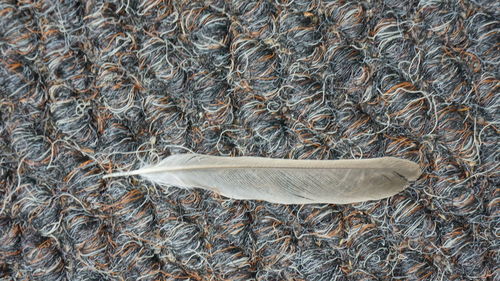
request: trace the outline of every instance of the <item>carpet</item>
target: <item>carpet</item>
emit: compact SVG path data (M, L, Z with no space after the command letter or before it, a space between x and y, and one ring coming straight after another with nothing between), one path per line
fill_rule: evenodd
M500 3L487 0L441 1L218 0L194 1L138 0L86 1L58 0L0 0L0 280L499 280L500 212L499 148L500 88L499 71ZM387 199L347 205L281 205L258 201L232 200L208 191L155 185L138 177L101 179L106 173L135 169L170 155L191 152L210 155L249 156L295 159L346 159L394 156L418 162L424 174L401 193Z

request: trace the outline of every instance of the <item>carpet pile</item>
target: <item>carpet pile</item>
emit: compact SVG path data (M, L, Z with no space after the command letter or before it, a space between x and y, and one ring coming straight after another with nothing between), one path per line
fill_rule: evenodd
M499 280L500 212L499 146L500 90L499 72L500 3L488 0L432 1L227 0L187 1L140 0L80 1L66 0L0 0L0 280L452 280ZM348 205L279 205L256 201L234 201L207 191L156 186L137 177L102 179L109 172L135 169L169 155L190 152L214 155L309 159L344 159L392 156L417 161L425 173L405 191L385 200Z

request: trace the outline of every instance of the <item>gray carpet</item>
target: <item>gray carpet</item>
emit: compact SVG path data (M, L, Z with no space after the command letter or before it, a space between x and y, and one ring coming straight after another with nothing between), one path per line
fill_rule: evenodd
M499 280L500 188L499 172L500 68L500 4L496 1L329 1L325 0L269 1L223 0L203 1L121 0L112 1L0 0L0 280L458 280ZM350 205L280 205L263 202L231 200L207 191L154 185L137 177L102 179L106 173L137 168L170 155L191 151L202 154L300 159L344 159L392 156L417 161L425 173L406 190L388 199Z

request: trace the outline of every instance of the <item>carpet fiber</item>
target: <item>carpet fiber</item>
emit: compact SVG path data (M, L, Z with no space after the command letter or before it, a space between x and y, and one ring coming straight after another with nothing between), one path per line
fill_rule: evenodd
M86 1L60 0L0 0L0 280L437 280L499 280L500 212L499 146L500 94L500 4L495 0L444 1L390 0L381 1L275 0L179 1L145 0ZM406 190L388 199L350 205L280 205L263 202L231 200L207 191L154 185L137 177L101 179L106 173L134 169L171 155L191 151L202 154L300 159L344 159L392 156L416 161L425 173Z

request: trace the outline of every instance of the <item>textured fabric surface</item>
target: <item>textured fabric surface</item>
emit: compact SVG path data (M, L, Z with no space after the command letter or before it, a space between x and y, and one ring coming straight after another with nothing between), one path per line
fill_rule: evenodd
M499 130L499 70L500 6L497 1L483 0L458 1L392 0L380 1L276 0L178 1L146 0L84 1L62 0L0 0L0 280L461 280L499 280ZM393 156L416 161L425 174L405 191L386 200L350 205L279 205L262 202L229 200L211 192L155 186L136 177L101 179L107 172L137 168L172 154L190 151L203 154L304 159L339 159Z

